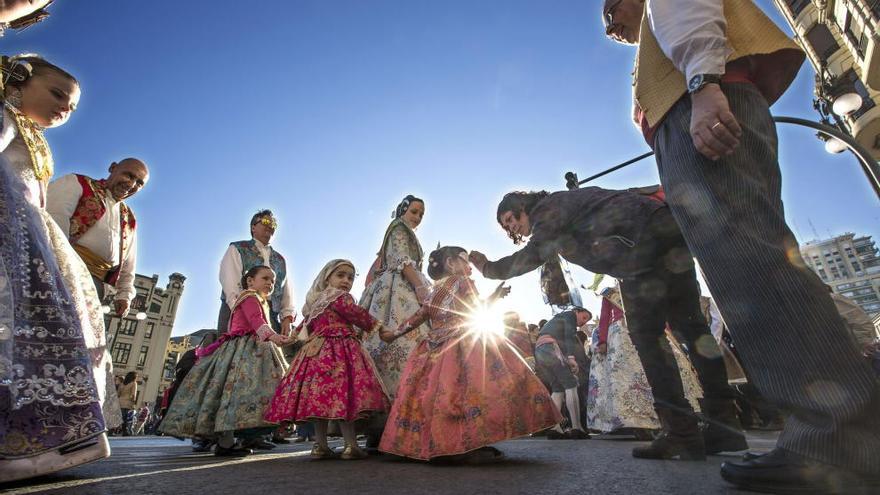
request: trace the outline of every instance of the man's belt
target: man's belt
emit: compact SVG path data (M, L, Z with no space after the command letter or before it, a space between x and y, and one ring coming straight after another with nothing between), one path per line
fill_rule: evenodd
M89 249L79 244L74 244L73 248L79 255L92 275L97 278L110 285L114 285L118 279L121 266L112 264Z

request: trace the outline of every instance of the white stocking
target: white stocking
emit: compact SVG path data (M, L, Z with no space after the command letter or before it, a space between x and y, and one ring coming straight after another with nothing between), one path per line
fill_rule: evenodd
M578 392L576 388L566 389L565 392L566 405L571 421L572 429L577 429L583 431L583 428L581 424L580 406L579 401Z
M563 401L565 396L565 392L553 392L551 395L551 400L556 408L561 414ZM552 428L556 431L560 433L564 433L559 423Z
M316 444L324 447L328 447L327 440L327 436L328 420L314 420L315 432L315 436Z

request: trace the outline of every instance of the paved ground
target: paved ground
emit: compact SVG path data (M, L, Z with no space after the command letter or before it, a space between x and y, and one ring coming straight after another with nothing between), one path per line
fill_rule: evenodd
M719 477L718 468L724 457L714 456L705 462L646 461L633 459L628 452L637 442L618 437L604 437L587 441L551 441L544 439L521 439L497 445L506 453L506 460L491 465L473 466L438 466L401 460L388 456L377 456L361 461L313 461L308 458L309 444L291 444L243 459L227 460L210 455L192 453L188 443L165 437L111 438L112 456L105 460L34 480L0 486L0 495L33 493L74 495L95 494L109 495L171 493L176 495L263 494L335 493L382 494L541 494L680 494L745 493L730 489ZM749 440L753 450L769 450L774 442L774 434L751 434Z

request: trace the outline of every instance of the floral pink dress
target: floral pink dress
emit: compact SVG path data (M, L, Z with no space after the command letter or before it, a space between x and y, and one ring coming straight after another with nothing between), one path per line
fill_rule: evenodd
M265 416L266 420L271 422L292 421L306 421L318 419L353 421L367 416L372 412L385 412L388 408L388 400L376 372L374 363L362 347L356 326L366 331L373 331L381 325L365 310L357 305L350 294L343 293L308 323L309 339L294 359L287 374L279 384Z
M379 449L385 452L422 460L464 453L504 440L524 436L557 424L562 419L544 386L509 343L502 338L482 336L470 327L467 316L470 310L480 304L473 282L465 277L449 277L439 283L431 296L430 302L404 323L403 329L413 328L430 319L431 329L427 336L411 353L402 374L397 396L390 413Z

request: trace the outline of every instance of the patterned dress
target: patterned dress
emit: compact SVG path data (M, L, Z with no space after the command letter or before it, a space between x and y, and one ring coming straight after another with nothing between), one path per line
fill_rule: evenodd
M640 360L628 332L622 310L603 298L602 315L599 326L595 329L591 342L592 355L587 400L587 427L593 430L609 432L624 428L659 429L661 425L654 409L654 399ZM702 397L702 390L696 372L676 340L666 333L677 363L686 397L695 411L700 411L698 399ZM599 331L607 323L607 352L603 354L597 352L597 347L600 342Z
M170 435L188 437L211 437L217 433L234 430L237 436L272 431L275 426L264 420L264 414L279 381L288 367L278 347L267 339L261 329L271 334L268 315L268 303L251 291L245 291L236 303L233 309L228 332L222 335L220 339L200 353L202 357L183 380L160 427L160 431Z
M31 145L26 142L13 114L8 109L3 111L0 138L0 310L0 458L13 459L28 458L99 436L107 429L122 424L112 378L112 364L107 353L102 311L91 276L63 233L45 209L45 198L48 176L38 176L36 162L52 159L41 136L25 129ZM31 154L38 144L43 153Z
M385 452L422 460L464 453L501 441L527 435L557 424L561 418L546 389L509 343L478 331L470 326L467 316L471 309L481 304L472 281L465 277L454 276L441 280L431 296L430 302L404 323L405 330L430 320L431 331L412 353L406 364L398 391L398 396L392 407L379 448Z
M381 265L378 272L363 294L360 305L388 328L395 329L407 318L416 312L420 306L414 287L405 279L402 272L405 266L410 266L421 275L426 286L432 285L421 272L422 268L423 251L415 234L403 221L396 219L390 225L387 231L379 254ZM373 359L386 390L392 399L395 397L403 368L410 353L429 331L427 324L422 326L389 344L382 341L376 332L365 337L364 346Z
M273 422L288 421L306 421L319 419L352 421L366 417L375 412L385 412L388 408L388 401L372 360L362 347L356 327L373 333L381 324L364 309L357 305L350 294L342 293L308 323L309 339L293 360L290 370L278 386L266 415L266 419Z

